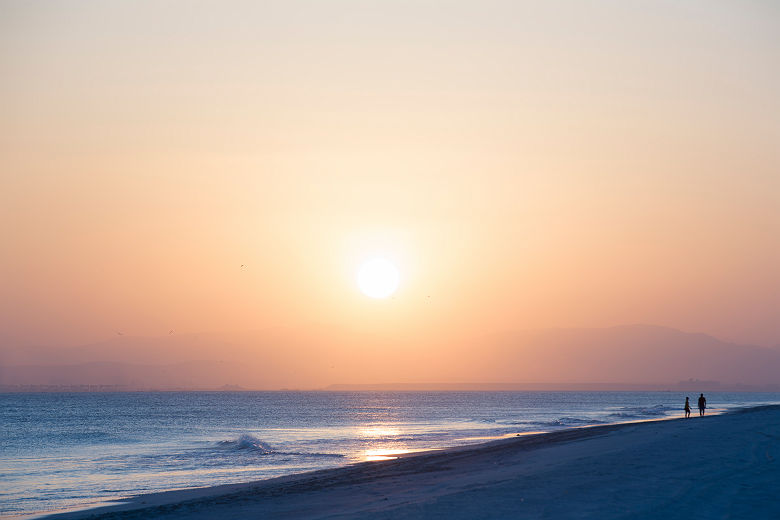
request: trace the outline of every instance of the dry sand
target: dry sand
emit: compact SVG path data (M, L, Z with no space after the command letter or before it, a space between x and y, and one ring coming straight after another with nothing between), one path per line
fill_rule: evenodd
M590 427L502 440L469 447L412 455L395 460L365 463L256 482L137 496L119 505L46 517L59 520L82 518L119 519L163 518L168 519L386 519L435 518L458 519L497 518L591 518L780 519L780 406L765 406L720 415L673 420Z

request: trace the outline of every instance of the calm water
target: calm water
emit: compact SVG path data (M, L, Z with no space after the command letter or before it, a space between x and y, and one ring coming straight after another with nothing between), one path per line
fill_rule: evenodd
M298 392L251 392L229 393L185 392L181 393L82 393L0 394L0 516L26 514L94 504L138 493L239 482L375 459L401 452L476 443L486 438L533 431L550 431L567 427L681 415L685 395L677 392L352 392L336 393ZM752 393L707 393L710 408L725 409L762 403L780 403L780 394ZM694 407L697 395L691 394Z

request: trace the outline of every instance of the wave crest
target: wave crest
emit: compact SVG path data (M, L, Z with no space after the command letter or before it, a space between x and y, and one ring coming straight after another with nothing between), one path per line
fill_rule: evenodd
M623 407L610 414L609 417L614 418L637 418L660 417L666 415L668 408L661 404L648 407Z
M299 457L330 457L341 458L345 456L340 454L309 452L279 451L273 449L270 445L251 434L241 434L236 440L224 440L217 443L220 448L241 451L250 452L262 455L301 456Z
M262 454L268 454L275 453L270 446L253 435L247 434L242 434L235 440L224 440L217 443L220 447L239 450L258 452Z
M599 420L595 419L587 419L572 417L560 417L562 418L555 419L548 421L537 423L542 426L580 426L589 425L604 424L604 421Z

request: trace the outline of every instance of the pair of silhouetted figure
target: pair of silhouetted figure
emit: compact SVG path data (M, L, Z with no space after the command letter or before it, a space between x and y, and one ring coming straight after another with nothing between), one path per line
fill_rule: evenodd
M706 407L706 399L702 393L698 399L698 405L700 417L704 415ZM689 397L686 397L684 408L685 412L685 416L686 418L690 417L691 409L689 401Z

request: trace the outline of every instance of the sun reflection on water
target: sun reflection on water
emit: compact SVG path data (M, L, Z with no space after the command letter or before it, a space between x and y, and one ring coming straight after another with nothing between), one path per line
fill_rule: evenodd
M395 427L382 425L375 426L365 427L359 430L361 437L386 437L397 436L401 433L399 429Z
M414 450L406 449L384 449L381 448L377 449L373 449L365 450L363 459L367 461L373 461L390 460L398 458L397 456L403 454L412 452Z
M358 429L359 435L369 441L369 446L363 452L362 461L378 461L395 459L404 454L420 451L425 451L420 449L411 449L403 440L404 434L399 427L391 424L376 424L363 426Z
M406 441L412 433L408 431L403 431L397 426L393 424L386 424L376 423L358 428L359 435L368 441L368 447L362 451L361 461L379 461L396 459L406 454L428 451L432 450L429 448L412 448Z

